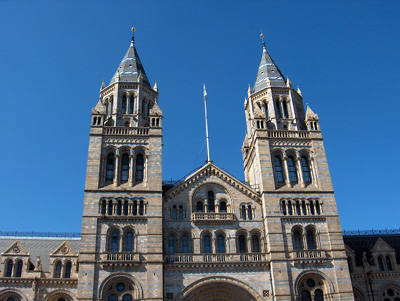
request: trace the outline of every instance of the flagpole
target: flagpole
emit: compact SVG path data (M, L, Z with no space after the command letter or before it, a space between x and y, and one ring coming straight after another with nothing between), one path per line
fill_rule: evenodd
M205 86L205 82L203 85L204 107L205 105L205 119L206 133L207 151L207 162L211 162L210 158L209 145L209 138L208 129L207 112L207 105L206 107L207 99L207 94Z

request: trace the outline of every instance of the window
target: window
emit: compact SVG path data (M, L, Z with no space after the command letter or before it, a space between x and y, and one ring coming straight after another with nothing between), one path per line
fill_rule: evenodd
M314 301L322 301L324 300L323 293L320 289L316 289L318 290L315 290Z
M109 153L107 157L106 172L106 180L113 180L114 178L114 155L113 153Z
M315 215L314 205L313 201L310 201L309 204L310 207L310 211L311 215Z
M278 118L282 118L282 113L279 100L276 100L275 102L276 106L277 116Z
M264 103L264 109L265 115L267 120L271 119L270 118L268 107L268 103Z
M183 206L181 206L183 205L179 206L179 220L183 220Z
M243 220L246 220L246 209L245 205L242 205L241 216Z
M136 160L136 175L135 179L140 182L143 181L144 173L144 158L142 154L138 154Z
M198 209L195 211L199 212L203 212L203 203L200 201L198 201L196 205L196 209Z
M137 215L137 201L134 201L133 206L133 210L132 214L135 215Z
M212 191L208 191L208 212L215 212L215 203L214 192Z
M227 211L227 206L225 201L221 201L223 202L220 202L220 210L218 210L222 213L226 213Z
M310 250L316 249L316 245L315 234L313 230L307 230L306 232L307 248Z
M301 296L302 294L301 301L312 301L310 292L306 290L303 290Z
M303 245L302 236L299 230L295 230L293 233L293 249L296 250L303 250Z
M283 104L284 117L287 118L289 117L288 110L288 102L284 101L283 100L282 106Z
M182 253L189 253L189 237L187 235L183 235L182 238L181 242L182 244Z
M177 219L177 208L175 204L172 209L172 219L176 221Z
M122 157L121 166L121 181L123 182L127 182L129 177L129 156L128 154L124 154Z
M125 127L129 127L130 123L129 121L125 121L124 125Z
M175 237L172 233L168 238L168 253L170 254L174 254L175 252Z
M249 221L250 219L251 221L253 217L252 213L252 209L250 205L249 205L247 209L247 213Z
M129 114L133 114L134 108L134 97L132 97L130 98L129 109Z
M301 215L301 213L300 202L298 201L296 201L296 211L297 215Z
M119 215L119 217L122 213L122 202L120 201L118 201L117 206L117 215Z
M143 215L144 213L144 202L142 201L140 201L139 206L139 215Z
M101 214L104 215L106 214L106 201L104 200L102 201L101 210Z
M379 256L378 259L378 263L380 271L384 271L384 266L382 257Z
M107 300L110 301L118 301L118 299L117 295L113 294L109 296Z
M390 256L386 256L386 263L387 269L388 271L392 271L393 270Z
M297 182L297 174L296 169L295 162L293 158L294 157L289 156L288 159L288 164L289 176L290 182L294 183Z
M317 214L320 215L321 214L321 210L319 201L317 200L315 205Z
M119 233L118 231L114 231L111 236L111 242L110 251L113 252L118 252L119 250Z
M225 253L225 239L223 235L218 235L217 238L217 253Z
M210 253L212 252L211 243L211 237L209 235L205 235L203 239L204 247L204 253Z
M12 277L13 261L11 260L10 259L7 263L7 267L5 275L5 277Z
M113 204L111 200L110 200L108 204L108 215L112 215L113 213Z
M239 253L245 253L247 252L246 237L243 235L239 235L238 239L239 247Z
M252 252L258 253L259 251L260 253L260 245L259 236L257 234L253 234L255 235L252 235Z
M17 263L16 271L15 276L16 277L21 277L22 274L22 270L23 264L22 260L19 260Z
M55 278L61 278L61 270L62 266L61 261L57 261L55 267L54 279Z
M275 156L275 173L277 181L278 182L284 182L283 172L281 160L279 156Z
M124 215L128 215L129 207L128 201L125 201L124 204L123 209L123 213Z
M125 252L133 252L133 232L130 231L125 234Z
M122 114L125 114L126 113L127 105L127 97L125 96L123 96L122 105Z
M68 261L65 266L65 273L64 278L70 278L71 276L71 271L72 265L70 261Z
M132 301L133 300L131 295L127 294L123 296L122 301Z
M304 156L302 156L301 159L301 166L302 170L303 178L305 182L309 183L311 182L311 178L309 166L307 158Z

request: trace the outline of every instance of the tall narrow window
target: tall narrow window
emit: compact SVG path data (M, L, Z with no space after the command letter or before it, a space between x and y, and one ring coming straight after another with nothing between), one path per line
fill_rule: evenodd
M101 210L101 214L104 215L106 214L106 201L104 200L102 201Z
M252 209L250 205L249 205L247 209L247 211L248 219L251 220L253 219Z
M270 119L270 116L268 108L268 103L265 102L264 105L264 110L267 121L268 120Z
M221 203L220 201L220 207L219 211L222 213L226 213L227 211L227 207L226 202L222 201Z
M307 213L305 201L302 201L302 211L303 215L307 215Z
M129 114L133 114L134 110L134 97L132 97L130 98L129 107Z
M288 110L288 102L284 101L283 100L282 106L283 104L284 117L287 118L289 117Z
M203 239L204 247L204 253L210 253L212 252L211 245L211 237L209 235L205 235Z
M109 112L109 108L108 101L106 101L105 106L106 115L110 114L109 113L108 110Z
M322 290L319 289L315 290L315 292L314 301L323 301L324 299Z
M215 212L215 201L214 192L212 191L208 191L208 212Z
M118 301L118 299L117 295L113 294L109 296L107 300L108 301Z
M218 235L217 238L217 253L225 253L225 239L223 235Z
M122 299L122 301L132 301L133 299L131 295L129 294L125 294Z
M246 237L244 235L240 235L238 238L239 248L239 253L246 253L247 251Z
M172 209L172 218L174 221L177 220L177 208L175 204Z
M16 271L15 276L16 277L21 277L22 274L22 270L23 264L22 260L19 260L17 263Z
M139 215L144 215L144 202L142 201L140 201L139 206Z
M303 178L305 182L311 182L311 178L309 166L307 158L304 156L302 156L301 159L301 163Z
M260 253L260 245L259 236L257 234L253 234L255 235L252 235L252 252L258 253L259 251Z
M378 263L380 271L384 271L384 266L382 257L378 257Z
M117 206L117 215L121 215L122 213L122 202L120 201L118 201Z
M276 110L278 118L282 118L282 113L280 105L280 103L277 99L275 102L276 106Z
M55 268L55 271L54 278L61 278L61 270L62 266L61 261L57 261Z
M136 167L135 180L140 182L143 181L144 173L144 158L142 154L138 154L136 160Z
M243 221L244 220L246 220L246 209L245 205L242 205L241 213Z
M113 204L111 200L110 200L108 204L108 215L112 215L113 213Z
M293 249L296 250L303 250L303 243L301 234L299 230L297 230L293 232Z
M14 261L10 260L7 263L7 267L5 275L5 277L10 277L12 276L13 262Z
M316 244L315 235L314 231L310 230L307 230L306 235L307 244L307 248L310 250L316 249Z
M127 105L127 97L125 96L123 96L122 103L122 114L125 114L126 113Z
M321 214L321 210L319 201L317 200L315 205L317 214L320 215Z
M314 202L312 201L309 202L310 210L311 215L315 215Z
M133 252L133 232L130 231L125 234L125 252Z
M310 292L306 290L303 290L301 294L301 301L312 301Z
M301 215L301 210L299 201L296 201L296 211L297 215Z
M118 252L119 250L119 235L118 231L114 231L111 236L111 242L110 251L113 252Z
M128 215L129 207L128 201L125 201L124 204L123 209L123 213L124 215Z
M282 201L281 206L282 214L285 215L287 214L286 208L286 204L285 201Z
M71 277L71 271L72 265L70 261L68 261L65 266L65 273L64 278L68 278L67 279Z
M175 252L175 236L171 234L168 238L168 253L170 254L174 254Z
M290 182L294 183L297 182L297 173L294 159L292 158L294 157L289 156L288 159L288 166Z
M114 159L114 155L113 153L109 153L107 156L106 171L106 180L113 180L114 178Z
M203 212L203 203L200 201L198 201L196 205L196 211L199 212Z
M133 209L132 213L133 215L137 215L137 208L138 204L137 201L134 201L133 205Z
M189 253L189 237L187 235L183 235L182 238L181 242L182 244L182 253Z
M283 172L281 160L279 156L275 156L275 171L277 182L284 182Z
M184 215L183 212L183 206L181 206L183 205L179 206L179 220L183 220Z
M124 154L123 156L122 154L121 167L121 181L123 182L127 182L129 177L129 156L128 154Z
M386 263L387 269L388 271L392 271L393 270L390 256L386 256Z

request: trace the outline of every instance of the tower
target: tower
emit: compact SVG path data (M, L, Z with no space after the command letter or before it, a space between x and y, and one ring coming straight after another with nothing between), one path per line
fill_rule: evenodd
M271 280L273 292L276 300L284 300L302 298L302 300L318 300L323 295L330 300L352 300L352 290L336 203L317 115L308 106L305 112L301 91L293 88L289 78L285 79L282 73L269 54L263 41L262 55L254 87L248 89L248 96L244 102L247 130L242 149L245 177L250 186L259 188L261 196L265 232L266 252L270 259Z
M99 100L92 113L82 224L78 294L80 300L126 300L141 299L162 300L163 267L162 263L162 112L158 105L158 89L156 83L152 89L138 54L133 35L130 46L118 68L107 87L102 83Z

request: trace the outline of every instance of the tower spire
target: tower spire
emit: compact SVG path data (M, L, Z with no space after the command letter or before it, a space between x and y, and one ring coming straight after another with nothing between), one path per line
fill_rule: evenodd
M261 29L261 33L260 36L262 40L263 50L267 51L266 50L266 47L264 39L264 35Z
M132 36L131 41L133 45L134 42L134 33L136 29L134 26L131 28L132 34Z

